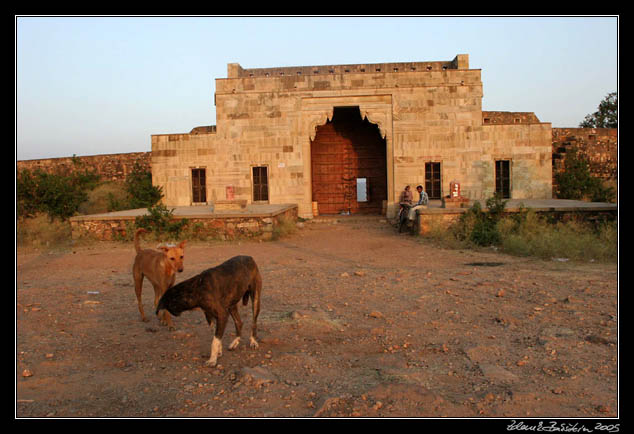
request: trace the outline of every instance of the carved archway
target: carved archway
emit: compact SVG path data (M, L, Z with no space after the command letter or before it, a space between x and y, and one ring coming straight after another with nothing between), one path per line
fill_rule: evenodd
M387 213L388 217L394 216L396 207L395 202L394 180L392 109L392 95L367 95L365 96L308 97L301 100L301 105L298 134L302 143L303 164L304 168L304 201L299 204L299 215L306 218L313 217L312 208L311 143L315 138L318 126L325 124L333 119L335 107L349 107L354 106L358 107L362 118L378 127L381 137L385 139L386 155L387 189Z
M382 214L387 200L387 192L386 141L378 126L362 116L358 106L334 107L332 118L316 128L315 138L311 142L311 193L312 201L316 202L320 214Z
M336 107L358 107L360 111L362 119L366 119L371 123L377 125L381 133L381 137L387 140L388 135L387 124L387 114L384 108L370 107L364 107L361 105L339 105ZM309 125L308 127L310 140L314 142L317 129L318 127L332 121L334 116L334 111L335 107L334 105L327 109L312 113L308 120Z

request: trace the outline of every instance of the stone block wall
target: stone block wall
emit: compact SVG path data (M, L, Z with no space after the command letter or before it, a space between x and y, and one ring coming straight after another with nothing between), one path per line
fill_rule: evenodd
M48 173L57 174L67 174L72 173L78 170L83 172L85 170L94 171L100 176L102 180L121 181L125 180L127 175L132 172L135 164L141 165L141 167L151 170L151 152L136 152L134 153L127 153L109 154L89 156L82 156L27 160L17 161L16 168L18 172L27 169L32 171L40 169Z
M275 229L285 221L295 222L297 218L297 206L290 206L279 212L266 215L240 215L218 216L213 214L197 217L187 217L188 223L186 231L192 232L192 238L209 238L221 240L252 239L272 240ZM70 219L71 230L73 239L88 237L103 241L109 241L129 238L134 230L135 217L130 216L126 217L77 216Z
M216 130L195 129L197 134L152 135L152 162L154 183L163 187L166 206L192 205L192 168L206 168L207 201L224 200L230 187L235 199L253 201L252 167L260 165L268 169L269 203L297 203L301 217L312 217L310 147L317 127L332 119L334 107L358 106L362 117L377 125L386 142L388 198L387 215L395 213L398 196L405 184L423 184L425 162L440 162L442 166L442 183L443 195L451 180L461 181L463 194L474 199L489 197L494 190L494 167L496 157L501 156L513 159L514 193L519 197L551 197L550 123L540 123L532 113L488 112L495 121L490 125L483 122L481 70L469 68L468 55L458 55L453 61L245 69L237 64L228 64L227 78L216 79Z
M564 170L564 164L566 153L573 149L588 159L591 174L605 181L616 181L618 176L618 129L614 128L553 128L552 137L553 183L553 193L557 190L555 175Z

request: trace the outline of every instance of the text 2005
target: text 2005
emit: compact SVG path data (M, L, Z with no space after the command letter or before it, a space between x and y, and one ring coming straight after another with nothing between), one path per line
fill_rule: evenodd
M615 424L607 425L609 424L604 425L603 423L597 423L594 428L594 429L598 431L602 431L610 433L613 433L620 432L620 424Z

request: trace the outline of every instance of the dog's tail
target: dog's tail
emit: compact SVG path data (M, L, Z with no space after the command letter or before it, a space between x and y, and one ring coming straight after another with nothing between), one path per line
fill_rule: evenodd
M139 234L148 232L147 231L147 230L143 228L139 228L135 233L134 239L134 243L135 251L138 253L141 249L140 245Z

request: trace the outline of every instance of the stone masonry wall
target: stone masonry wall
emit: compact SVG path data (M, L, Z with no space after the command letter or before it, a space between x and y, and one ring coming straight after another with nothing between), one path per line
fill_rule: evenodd
M553 179L553 192L556 188L554 176L564 169L565 154L573 149L588 159L591 173L595 176L604 180L616 180L618 175L618 129L606 128L553 128L552 139Z
M244 69L237 64L229 64L227 78L216 80L216 129L192 134L161 134L152 136L153 183L164 188L166 206L192 205L192 168L206 168L207 201L224 200L229 188L239 200L252 201L252 166L267 166L270 203L298 203L300 217L312 217L310 148L317 127L332 119L334 107L358 106L362 116L377 125L386 142L388 195L387 212L389 216L396 211L398 196L404 185L423 183L425 162L442 162L442 190L447 189L451 180L461 181L463 195L476 199L490 196L494 190L494 165L499 153L513 160L513 194L518 197L551 197L551 124L539 122L534 115L521 114L520 122L483 124L481 70L469 68L468 55L458 55L454 61L367 65L338 65L319 67Z
M95 171L100 176L102 180L121 181L125 180L126 176L131 173L136 163L140 164L144 168L151 170L151 152L136 152L134 153L127 153L109 154L89 156L67 157L44 159L25 160L17 161L16 168L18 172L27 169L31 171L40 169L48 173L57 174L67 174L79 170Z
M187 217L188 225L186 230L191 232L194 237L203 239L208 238L223 240L252 239L271 240L277 227L287 221L295 222L297 218L297 206L292 206L276 214L266 215L221 216ZM129 238L134 230L135 217L109 217L87 216L77 216L70 219L72 238L77 239L88 237L98 240L107 241Z

